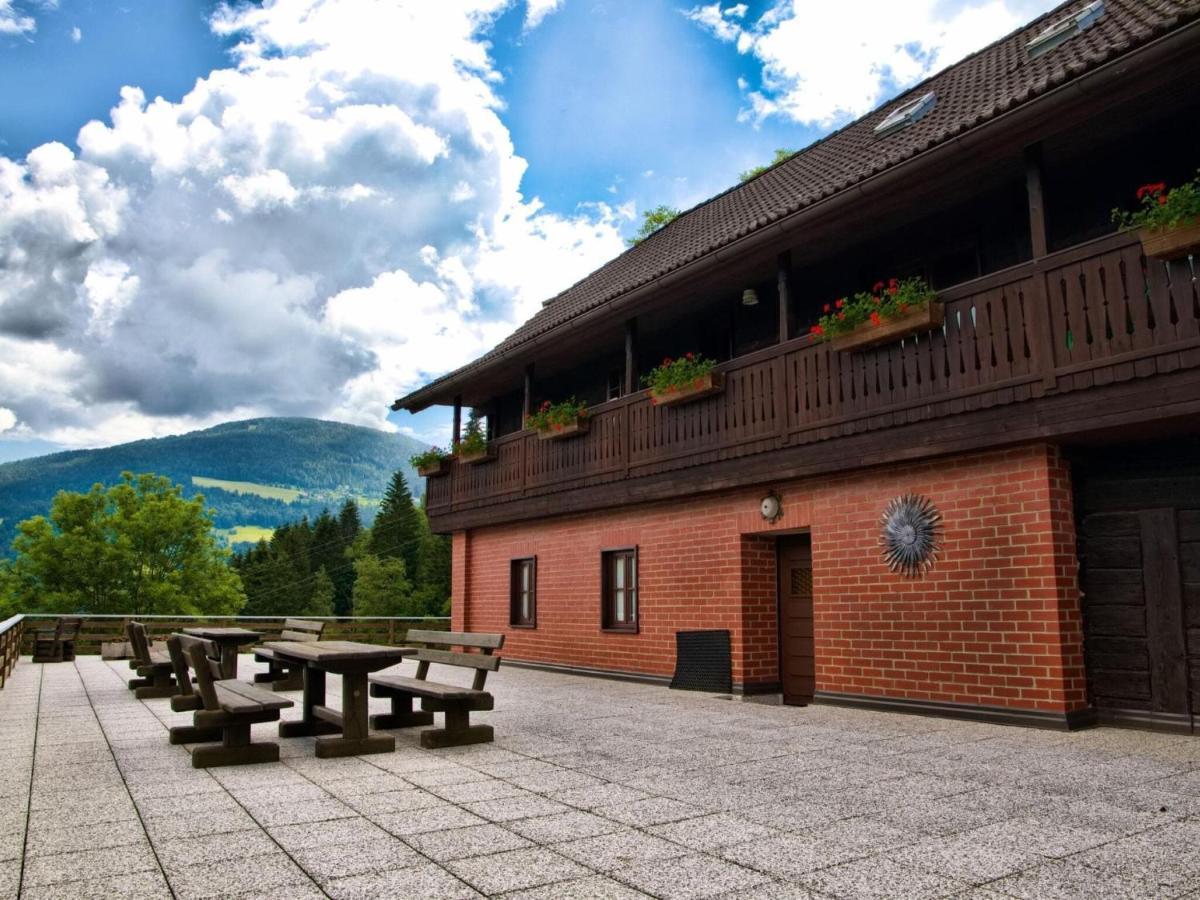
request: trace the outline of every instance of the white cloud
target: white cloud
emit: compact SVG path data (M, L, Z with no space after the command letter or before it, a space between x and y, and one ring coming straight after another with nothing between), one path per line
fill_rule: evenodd
M754 23L743 23L732 7L722 11L718 4L693 8L686 14L721 40L735 43L739 53L754 55L762 65L762 90L750 91L744 82L738 82L749 102L740 118L758 123L771 116L780 116L807 125L828 128L869 112L891 93L914 84L1016 28L1036 13L1057 5L1049 0L963 0L949 4L943 0L914 0L904 3L881 3L876 0L844 0L836 5L808 0L779 0Z
M0 407L0 433L4 433L9 431L15 427L17 423L17 419L15 413L11 410L4 407Z
M624 211L597 204L568 217L550 214L519 190L526 165L515 153L492 86L498 76L488 52L488 29L508 0L429 4L388 0L296 0L292 3L220 8L213 28L240 40L236 66L212 72L178 102L147 98L136 88L124 88L109 120L83 126L76 153L58 143L35 148L23 161L0 157L0 401L31 434L64 444L94 444L183 430L242 415L316 415L383 427L393 397L485 351L551 296L620 251Z
M524 28L528 31L534 29L540 25L545 18L560 8L565 0L527 0Z
M0 0L0 35L19 35L30 34L36 31L36 22L33 17L22 13L13 7L13 0Z
M81 42L82 38L82 30L78 26L71 28L70 37L75 44Z

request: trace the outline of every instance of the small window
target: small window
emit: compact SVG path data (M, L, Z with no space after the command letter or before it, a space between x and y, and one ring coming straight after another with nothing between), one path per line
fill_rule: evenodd
M891 112L874 128L876 136L882 137L909 125L920 119L936 105L936 95L932 92L928 92L920 97L902 105Z
M624 379L624 372L619 369L614 369L609 371L607 387L607 400L619 399L623 395Z
M1105 13L1105 0L1095 0L1075 13L1052 24L1029 42L1026 47L1030 58L1035 58L1053 49L1088 28Z
M536 558L512 559L510 566L510 624L514 627L532 628L536 626Z
M612 631L637 632L638 626L637 549L605 551L602 555L602 628Z

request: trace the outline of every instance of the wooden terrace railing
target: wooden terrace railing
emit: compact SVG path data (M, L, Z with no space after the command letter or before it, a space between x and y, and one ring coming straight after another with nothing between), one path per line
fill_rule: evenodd
M277 639L286 617L258 617L252 616L210 617L93 615L79 614L83 620L75 645L76 655L99 654L102 643L126 641L126 623L135 620L146 625L148 638L153 641L164 641L170 634L198 625L237 626L263 632L263 640ZM329 640L352 640L367 643L396 645L405 643L409 628L427 630L449 630L450 620L444 617L410 617L394 618L372 617L331 617L303 616L302 618L328 622L322 639ZM30 614L13 618L29 621L33 624L38 620L55 621L58 615ZM29 655L32 651L32 627L22 652ZM19 649L22 643L18 640L14 645Z
M653 406L644 391L593 408L589 433L564 441L541 441L531 430L507 435L494 441L495 461L472 465L452 464L450 474L428 479L429 510L435 515L722 460L1026 400L1052 392L1058 394L1200 365L1200 298L1193 261L1185 259L1168 264L1144 258L1136 236L1115 234L941 291L946 313L943 328L870 350L845 353L805 336L722 364L726 387L721 394L678 407Z
M22 639L25 626L24 621L26 617L22 615L16 615L0 623L0 690L6 685L7 681L18 661L21 654Z

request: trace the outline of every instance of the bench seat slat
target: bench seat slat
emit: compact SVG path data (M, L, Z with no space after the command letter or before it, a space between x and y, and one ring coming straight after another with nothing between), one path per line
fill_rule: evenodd
M371 684L394 690L401 690L415 695L443 700L469 700L489 696L487 691L477 691L468 687L438 683L406 676L383 674L371 675L369 679Z
M231 713L244 712L253 712L287 708L293 705L291 701L245 683L234 680L215 681L214 685L219 703L224 710Z

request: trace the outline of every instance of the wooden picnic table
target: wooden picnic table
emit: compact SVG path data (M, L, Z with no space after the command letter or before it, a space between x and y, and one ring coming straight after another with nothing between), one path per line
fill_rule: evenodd
M262 633L238 627L223 627L197 626L182 629L184 634L208 640L217 646L219 651L221 674L221 679L233 679L237 677L239 647L243 645L254 643L262 638Z
M368 675L393 665L417 653L414 648L377 645L349 641L279 642L263 644L277 655L303 664L303 720L279 723L280 737L323 735L316 740L316 756L323 758L389 752L395 749L395 736L370 732L368 722ZM334 710L325 705L326 672L342 676L342 711Z

